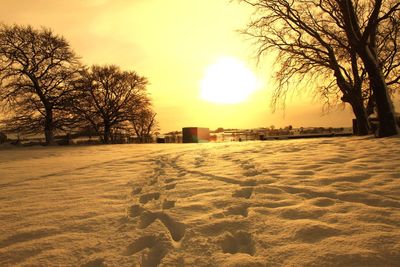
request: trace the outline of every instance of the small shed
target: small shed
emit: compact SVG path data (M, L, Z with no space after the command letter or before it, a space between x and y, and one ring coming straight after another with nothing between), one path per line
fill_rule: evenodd
M209 128L193 127L183 127L182 130L183 137L182 142L185 143L202 143L209 142L210 138L210 133Z

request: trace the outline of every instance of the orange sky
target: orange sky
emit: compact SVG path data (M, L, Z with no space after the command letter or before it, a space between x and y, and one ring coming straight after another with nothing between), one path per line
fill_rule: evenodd
M282 127L290 124L295 127L306 126L350 126L352 116L349 108L332 112L328 115L322 115L322 106L311 99L310 95L301 96L294 94L287 102L287 107L284 112L279 110L273 114L270 108L270 96L273 89L270 70L271 61L255 66L254 51L250 41L235 31L244 27L248 21L252 11L248 7L229 0L73 0L66 1L55 0L0 0L1 4L0 14L1 22L8 23L30 24L36 26L44 25L67 38L73 48L85 64L116 64L127 70L134 70L148 78L151 84L148 88L153 100L162 132L178 130L186 126L237 128L251 128L271 126ZM200 83L208 66L224 55L244 61L264 85L244 102L237 104L223 105L206 102L199 97Z

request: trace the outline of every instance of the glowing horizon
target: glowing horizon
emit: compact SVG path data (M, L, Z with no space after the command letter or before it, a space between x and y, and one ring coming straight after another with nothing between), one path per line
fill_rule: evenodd
M291 101L289 95L286 111L272 114L270 106L273 86L272 78L273 58L266 56L257 66L257 60L253 57L255 52L251 42L237 32L246 26L253 11L249 6L228 0L224 1L205 0L199 1L176 0L170 1L157 0L137 1L115 0L73 0L66 2L47 0L41 0L37 2L4 0L0 13L3 23L29 24L35 27L44 26L50 28L57 34L64 36L85 65L99 64L115 64L126 70L133 70L149 79L150 84L148 87L162 132L178 130L187 125L201 125L209 127L242 128L254 128L274 125L278 127L287 125L302 126L350 126L352 115L350 110L333 112L331 116L321 116L322 104L312 100L313 96L304 93L301 98L294 94ZM225 80L211 79L201 98L200 81L205 80L205 71L226 55L236 60L236 68L230 69ZM209 91L219 94L216 101L204 101L205 94L212 95ZM214 88L222 83L231 89L219 91ZM221 71L221 66L217 65L212 76ZM253 74L260 83L255 90ZM243 85L232 90L238 83ZM242 76L238 81L236 76ZM226 99L228 94L232 99Z
M241 61L233 57L221 57L208 67L207 68L203 78L200 82L200 96L203 100L220 104L235 104L246 101L250 95L260 88L260 82L251 70Z

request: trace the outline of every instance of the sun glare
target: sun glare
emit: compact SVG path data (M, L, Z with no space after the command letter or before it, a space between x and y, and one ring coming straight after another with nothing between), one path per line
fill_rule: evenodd
M200 97L205 100L210 102L222 104L236 104L245 101L249 96L251 94L258 89L259 83L256 77L251 70L247 68L243 62L237 59L229 57L220 58L220 59L208 67L200 84Z

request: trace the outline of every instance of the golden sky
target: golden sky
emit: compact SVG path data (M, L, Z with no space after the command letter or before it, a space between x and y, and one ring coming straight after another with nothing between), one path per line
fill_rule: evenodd
M322 116L322 106L309 95L301 96L295 94L288 99L285 111L279 110L273 114L270 105L270 97L273 86L270 73L272 61L266 60L257 66L254 56L254 48L246 37L236 31L244 28L250 17L252 10L248 7L235 1L225 0L67 0L0 0L1 5L0 14L1 22L7 23L30 24L34 26L44 26L52 28L54 32L67 38L73 48L85 64L116 64L127 70L134 70L148 78L151 83L148 88L152 98L162 132L177 130L188 126L236 128L251 128L272 126L281 127L288 125L299 126L350 126L352 116L348 107L345 111L337 110ZM200 83L208 67L222 57L231 57L242 61L258 78L262 86L243 103L223 105L210 103L200 98Z

